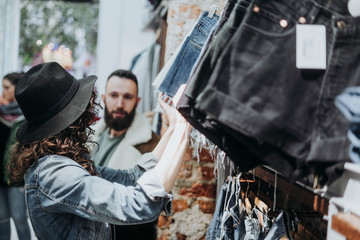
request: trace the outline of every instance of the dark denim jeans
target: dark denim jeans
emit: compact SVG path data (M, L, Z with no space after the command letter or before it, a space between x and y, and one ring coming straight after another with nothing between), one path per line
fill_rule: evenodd
M215 15L211 18L207 17L209 12L204 12L202 16L198 20L195 27L188 38L185 41L182 48L173 63L166 76L159 87L159 91L163 92L172 97L174 96L180 86L181 85L187 82L192 68L197 59L206 40L210 32L213 27L217 22L219 20L219 16Z
M194 100L197 94L201 92L202 88L205 87L207 80L210 76L217 60L226 44L231 38L242 21L247 9L250 5L251 0L238 0L234 1L228 1L217 27L214 31L212 38L201 57L197 62L197 66L195 66L189 79L185 93L181 97L177 108L187 121L208 138L212 142L225 152L228 156L243 172L253 168L258 165L259 161L254 154L244 147L242 145L237 139L225 132L222 126L208 116L194 109Z
M276 240L280 239L284 236L291 240L292 238L290 232L290 222L287 212L283 211L279 213L279 214L276 218L269 232L265 238L265 240Z
M349 142L346 136L347 122L334 105L334 98L346 87L352 85L360 85L360 71L358 58L360 54L360 18L353 18L347 11L347 0L331 1L318 1L276 0L272 1L254 0L247 12L242 22L218 58L210 79L197 85L202 87L198 88L201 92L189 95L196 98L194 108L224 125L261 143L265 143L299 161L298 166L305 164L317 172L323 172L329 167L349 160L348 151ZM321 24L326 26L327 42L327 70L309 76L304 70L296 69L295 58L295 26L303 17L310 24ZM287 26L283 27L279 24L281 20L286 20ZM205 76L200 75L196 79L209 79ZM278 165L267 162L277 170ZM325 181L333 176L326 176Z
M189 79L188 85L185 91L185 95L188 97L193 98L199 94L204 88L207 83L207 81L210 77L215 66L223 50L232 37L233 35L241 24L247 8L249 5L250 0L238 0L232 8L230 7L224 10L229 12L224 14L226 16L229 15L228 19L225 17L224 22L221 27L220 25L214 33L214 35L211 44L203 55L196 68L192 75Z
M206 240L231 240L240 239L245 233L245 228L244 221L245 213L244 208L241 209L239 205L241 198L241 189L239 179L234 179L227 180L222 186L218 197L215 211L206 234Z
M29 225L27 219L27 212L26 208L24 187L0 187L0 239L9 240L11 235L10 222L11 217L14 221L18 236L19 240L27 240L31 239L31 234Z
M229 186L229 182L227 181L221 186L221 190L219 191L219 195L217 199L215 211L213 215L212 219L207 230L206 236L205 240L214 240L219 238L221 230L220 229L223 213L225 201L226 201L226 195L228 191Z
M240 239L245 233L245 227L244 223L245 213L244 208L240 211L239 201L241 194L241 189L239 180L233 178L230 182L230 189L228 189L228 197L226 202L225 202L223 214L221 224L220 240L233 240Z

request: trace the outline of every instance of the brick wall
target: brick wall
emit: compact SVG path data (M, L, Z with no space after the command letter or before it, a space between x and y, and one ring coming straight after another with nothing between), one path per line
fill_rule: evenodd
M189 148L185 155L184 163L182 167L178 178L172 191L174 196L173 205L173 214L170 216L161 215L158 223L158 240L194 240L205 239L207 229L215 209L216 199L216 180L213 172L215 164L209 153L204 150L200 153L200 162L193 158L193 150ZM225 0L170 0L167 21L167 30L165 52L165 63L169 59L198 18L204 11L209 11L211 4L217 4L219 8L223 8L226 2Z
M216 184L216 180L213 173L214 167L214 161L204 149L200 154L200 163L192 157L192 149L189 148L185 155L184 163L182 167L177 180L173 189L174 200L173 201L173 214L170 216L161 215L158 224L158 239L165 240L172 239L191 240L204 239L209 222L211 221L212 215L215 209Z

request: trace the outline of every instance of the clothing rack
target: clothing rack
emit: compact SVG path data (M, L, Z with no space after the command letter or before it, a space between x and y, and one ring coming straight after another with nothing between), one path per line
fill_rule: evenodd
M258 166L252 170L253 174L258 178L265 182L266 182L275 187L282 190L295 198L310 209L323 215L327 215L328 210L329 200L324 196L312 190L298 182L294 183L290 182L273 170L265 166Z

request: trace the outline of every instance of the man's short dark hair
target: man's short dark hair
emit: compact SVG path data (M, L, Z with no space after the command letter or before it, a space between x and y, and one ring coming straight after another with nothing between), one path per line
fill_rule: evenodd
M136 83L137 93L138 91L138 82L137 78L131 71L119 69L120 70L116 70L110 74L107 80L108 82L109 80L112 76L117 76L121 78L126 78L131 80L135 82Z

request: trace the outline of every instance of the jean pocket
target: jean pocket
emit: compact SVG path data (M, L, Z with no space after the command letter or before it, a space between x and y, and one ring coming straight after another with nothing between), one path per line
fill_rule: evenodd
M197 48L201 50L205 43L207 38L210 31L210 30L207 29L205 25L204 27L204 23L202 23L198 25L194 31L190 39L190 43L196 47Z

